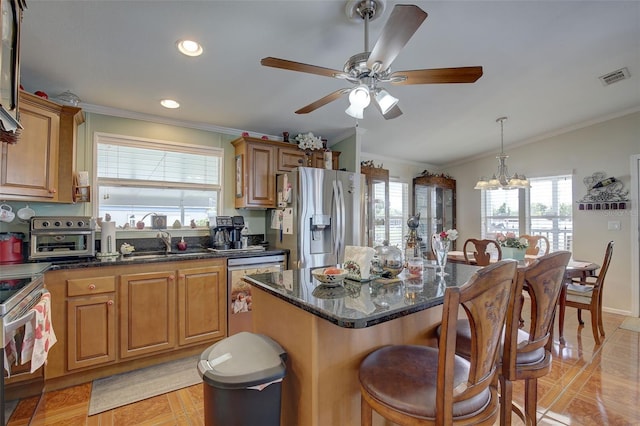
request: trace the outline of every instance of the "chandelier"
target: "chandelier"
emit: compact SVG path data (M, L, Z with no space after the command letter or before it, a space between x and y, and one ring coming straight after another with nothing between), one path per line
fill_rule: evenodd
M508 117L501 117L495 120L500 123L501 129L501 151L497 158L499 162L497 173L493 174L492 178L488 180L483 176L475 185L474 189L486 190L507 189L521 189L530 188L530 184L524 175L520 175L516 174L510 175L506 164L506 160L508 157L504 152L504 122Z

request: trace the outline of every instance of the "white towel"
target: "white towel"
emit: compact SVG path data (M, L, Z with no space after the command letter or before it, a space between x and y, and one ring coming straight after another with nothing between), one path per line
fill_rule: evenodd
M57 341L51 322L51 314L50 310L51 304L51 296L49 292L45 292L38 303L31 310L34 314L33 320L26 323L21 358L22 365L31 360L31 374L39 368L45 363L50 349Z

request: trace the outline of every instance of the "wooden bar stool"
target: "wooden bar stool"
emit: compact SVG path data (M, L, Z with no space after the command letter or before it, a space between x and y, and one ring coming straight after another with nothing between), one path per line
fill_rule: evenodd
M359 376L361 388L361 424L367 426L372 424L372 409L392 422L402 425L493 425L498 416L497 367L501 336L507 312L513 309L515 299L516 261L506 260L481 269L462 287L448 287L445 291L442 321L442 340L438 348L414 345L394 345L381 348L369 354L360 365ZM469 318L471 338L471 358L467 360L455 354L457 317L460 311L464 311Z

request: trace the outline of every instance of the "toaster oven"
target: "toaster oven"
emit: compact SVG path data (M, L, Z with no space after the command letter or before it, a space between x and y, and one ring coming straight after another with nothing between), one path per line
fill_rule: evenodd
M70 258L95 257L95 223L90 217L68 216L56 217L50 216L35 216L31 218L30 225L29 260L49 260L59 258Z

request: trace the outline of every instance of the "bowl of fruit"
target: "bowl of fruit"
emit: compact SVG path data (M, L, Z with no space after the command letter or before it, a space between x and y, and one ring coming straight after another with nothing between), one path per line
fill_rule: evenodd
M312 270L312 275L319 281L324 284L340 284L347 275L348 271L337 267L328 267L326 268L321 268Z

